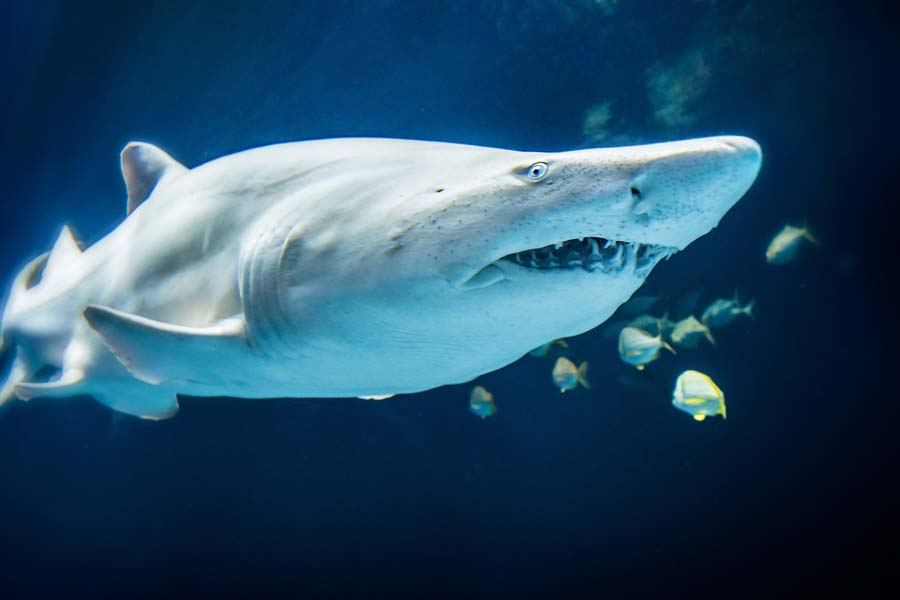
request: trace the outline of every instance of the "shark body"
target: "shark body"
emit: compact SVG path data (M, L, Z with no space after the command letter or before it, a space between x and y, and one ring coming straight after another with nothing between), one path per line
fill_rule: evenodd
M512 362L548 340L580 334L602 323L639 287L655 264L710 230L753 183L762 162L759 146L747 137L725 136L650 145L553 153L515 151L444 143L385 139L336 139L281 144L239 152L188 170L154 145L131 142L122 152L122 169L128 191L128 216L113 232L83 251L65 227L51 252L31 261L14 281L3 317L2 342L16 354L0 400L89 395L116 410L145 418L162 419L178 412L177 395L256 397L348 397L410 393L467 381Z

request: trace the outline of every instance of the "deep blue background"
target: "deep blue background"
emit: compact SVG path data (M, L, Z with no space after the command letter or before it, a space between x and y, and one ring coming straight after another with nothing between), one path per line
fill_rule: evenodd
M483 595L592 591L675 593L700 585L733 595L758 587L784 594L809 584L872 580L882 573L874 542L888 540L896 523L896 395L888 384L894 347L897 209L897 44L888 10L873 2L659 2L624 0L611 17L586 2L398 2L96 3L46 1L2 6L0 273L8 281L27 258L48 248L63 222L92 242L114 227L125 211L117 153L129 139L151 140L191 167L228 152L279 141L352 135L438 139L521 149L568 149L586 144L580 124L588 106L612 100L611 133L638 142L723 133L750 134L762 143L766 160L758 183L714 231L656 270L646 287L671 296L702 286L708 300L737 288L758 300L758 321L743 321L720 334L720 345L659 360L637 386L619 380L632 372L616 360L614 344L595 332L572 340L572 356L590 361L593 390L560 396L551 386L550 362L529 358L479 380L495 393L500 413L484 422L466 412L467 387L450 387L379 403L362 401L186 399L177 418L157 424L119 416L87 399L13 407L0 414L0 590L112 594L212 590L243 594L289 588L313 597L394 591ZM711 68L706 91L690 106L697 120L674 128L655 121L647 85L655 64L670 65L690 50L704 54ZM673 379L685 367L709 372L727 393L729 419L695 423L668 404ZM786 221L809 220L824 246L788 268L772 268L761 259L766 242Z

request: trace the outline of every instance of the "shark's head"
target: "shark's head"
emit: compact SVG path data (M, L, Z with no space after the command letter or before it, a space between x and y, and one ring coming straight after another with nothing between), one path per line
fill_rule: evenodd
M484 178L449 191L454 199L440 203L440 218L433 218L432 227L452 228L457 256L442 266L451 285L464 289L480 288L503 280L526 285L596 285L598 281L631 277L643 280L660 258L673 254L712 229L753 183L761 164L761 150L754 140L742 137L718 137L642 146L553 153L525 153L499 158ZM474 215L457 221L454 228L453 215L467 213Z
M304 204L278 241L279 302L297 331L339 327L348 344L367 343L383 352L396 351L397 360L418 356L437 361L444 352L462 380L503 365L545 341L581 333L601 323L642 284L654 265L712 229L753 183L761 164L761 148L750 138L726 136L640 146L560 152L517 152L459 145L379 140L345 140L342 150L319 150L318 202ZM482 354L470 361L462 357Z

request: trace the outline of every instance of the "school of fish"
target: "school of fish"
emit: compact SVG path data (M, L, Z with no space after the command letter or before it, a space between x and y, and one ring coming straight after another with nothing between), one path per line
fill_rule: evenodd
M665 298L663 293L636 295L620 307L615 316L599 329L602 339L616 339L620 361L640 371L661 357L663 349L675 357L678 353L675 348L695 350L705 341L710 347L718 344L711 330L727 327L739 319L755 319L756 298L743 302L735 289L731 297L720 297L713 300L701 311L694 312L704 292L700 288L688 292L659 316L650 313ZM693 369L686 369L676 378L671 399L672 406L700 422L717 415L726 418L725 394L709 375ZM552 384L562 392L591 387L587 379L588 361L582 361L577 365L569 356L573 347L564 339L555 339L529 352L532 357L555 359L551 372ZM804 247L821 245L807 225L797 226L787 224L773 237L765 251L766 264L781 266L797 260L804 251ZM497 414L493 395L481 386L476 386L470 393L470 411L483 418Z

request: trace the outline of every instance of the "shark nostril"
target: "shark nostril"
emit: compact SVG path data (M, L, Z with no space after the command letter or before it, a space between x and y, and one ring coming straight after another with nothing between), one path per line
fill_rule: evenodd
M639 189L635 187L631 187L630 189L631 195L634 200L639 201L641 198L641 193Z

